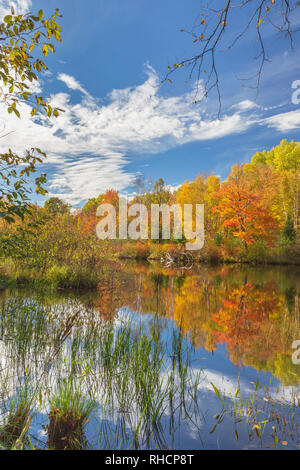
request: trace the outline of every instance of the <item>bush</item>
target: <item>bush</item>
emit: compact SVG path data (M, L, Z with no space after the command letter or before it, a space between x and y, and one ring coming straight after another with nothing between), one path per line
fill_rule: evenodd
M45 275L45 279L54 286L65 288L85 288L96 287L99 280L96 272L92 269L81 266L80 268L77 266L73 267L64 265L60 266L54 265L47 271Z
M140 241L132 241L126 243L122 245L118 254L120 258L129 258L145 260L149 257L150 253L150 249L148 243Z
M263 241L255 241L255 242L249 245L248 248L247 252L245 254L245 261L252 263L258 264L262 263L263 264L267 262L270 252L270 248L267 247Z

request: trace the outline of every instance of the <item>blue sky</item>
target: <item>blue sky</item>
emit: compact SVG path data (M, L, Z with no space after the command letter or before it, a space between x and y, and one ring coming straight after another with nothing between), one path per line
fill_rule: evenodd
M43 94L51 97L51 101L67 111L58 120L33 121L25 108L21 121L2 112L1 118L13 133L1 142L3 149L9 146L20 152L29 147L38 146L47 152L47 163L40 169L47 172L49 194L58 196L75 206L81 206L87 199L114 187L124 193L133 193L136 174L141 173L154 180L162 177L168 185L176 186L200 173L217 174L224 180L233 164L248 161L255 152L277 145L283 138L299 140L300 106L291 102L293 80L300 80L299 37L295 38L295 49L292 53L286 41L281 40L265 27L266 40L272 61L266 65L258 99L255 90L245 87L237 77L249 77L255 72L257 64L253 59L257 46L252 36L243 40L229 54L221 53L217 56L221 86L223 106L221 120L217 119L217 99L213 93L207 101L194 105L193 100L194 80L187 81L187 70L181 69L172 77L173 83L160 84L168 66L196 53L199 47L188 34L182 33L180 29L191 29L199 19L199 2L195 0L78 0L14 0L15 6L20 9L50 13L58 6L62 13L63 44L57 46L57 52L46 60L50 72L43 75L39 88ZM245 19L244 14L235 19L231 34L238 33ZM0 14L11 2L0 0ZM293 19L299 26L300 14Z

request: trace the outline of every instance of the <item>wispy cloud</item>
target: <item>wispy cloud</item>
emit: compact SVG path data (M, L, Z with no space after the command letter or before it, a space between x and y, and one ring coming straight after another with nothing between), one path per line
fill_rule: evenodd
M284 132L300 128L300 109L297 110L279 114L275 115L263 120L262 123L267 125L269 127L275 128L276 130Z
M58 76L58 80L64 82L67 87L72 90L77 90L88 96L90 96L89 94L81 85L75 78L69 75L64 73L60 73Z
M6 129L14 132L4 141L0 142L1 147L10 146L20 153L30 146L38 146L48 153L48 172L50 168L50 189L74 205L111 187L122 190L133 182L135 175L126 171L130 154L157 153L188 142L219 138L226 135L243 131L251 124L237 113L219 120L210 120L199 112L199 108L193 105L191 97L187 95L167 98L159 95L159 81L154 69L148 68L146 81L138 86L121 90L113 90L106 99L106 104L101 106L93 99L85 99L88 94L83 86L74 78L61 73L59 77L70 89L80 91L85 97L78 103L72 103L69 93L59 93L52 96L52 104L63 108L66 112L57 119L49 121L45 118L35 120L30 117L27 106L23 105L22 120L7 115L4 109L0 115L6 123Z
M240 111L248 111L259 107L255 102L248 100L244 100L232 106L233 109L236 109Z
M160 153L180 145L192 142L209 140L244 132L257 123L279 128L280 122L282 127L283 120L274 116L263 121L255 106L246 101L238 104L236 108L219 120L210 117L204 107L194 106L191 94L172 97L162 96L159 87L159 80L154 70L148 66L146 79L141 85L124 89L114 90L99 104L74 77L62 73L57 77L71 89L79 91L83 96L77 103L73 102L70 93L57 93L51 97L52 104L66 110L59 118L49 120L45 117L34 119L30 117L28 106L23 104L21 121L12 115L8 116L5 109L0 110L0 119L5 123L6 131L14 131L7 138L0 141L0 151L10 147L19 152L33 146L41 147L48 155L47 171L49 175L50 190L57 195L74 204L79 204L83 201L113 187L122 191L134 182L135 174L128 171L128 163L139 155ZM286 125L282 129L299 124L299 117L296 113L287 113L290 117L285 119Z

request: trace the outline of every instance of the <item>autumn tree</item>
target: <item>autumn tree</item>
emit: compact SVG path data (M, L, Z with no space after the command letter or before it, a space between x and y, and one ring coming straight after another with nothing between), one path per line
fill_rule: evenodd
M88 233L95 232L95 228L97 224L97 219L96 215L97 209L104 201L104 195L100 194L97 198L90 198L83 207L78 216L79 219L82 225L82 231Z
M110 189L106 191L103 196L103 202L106 204L110 204L114 206L116 210L117 208L118 210L119 202L119 192L113 189Z
M217 205L218 201L216 194L220 187L220 179L217 177L212 175L206 178L199 174L192 182L185 181L177 192L177 203L181 205L183 210L185 204L205 204L205 210L204 214L205 218L205 224L206 238L213 232L217 230L218 217L214 211L213 208ZM193 221L195 224L195 212L193 215Z
M292 141L290 142L284 139L280 144L269 151L258 152L253 157L251 163L255 165L264 164L274 169L281 177L277 179L276 184L273 180L273 190L276 188L278 209L281 213L281 218L284 223L287 219L289 214L291 214L295 230L297 230L299 223L299 211L300 206L299 202L300 196L300 143ZM270 184L270 180L266 180L266 184Z
M220 189L216 194L219 199L218 205L214 208L214 212L220 216L221 221L223 228L233 234L233 236L238 238L243 242L245 247L257 240L261 239L270 245L272 245L275 235L275 231L278 227L278 222L270 210L270 202L265 201L263 197L263 189L252 190L245 176L243 166L235 165L232 170L227 182L223 183Z
M187 204L200 204L204 203L205 194L206 190L206 185L204 177L202 175L198 175L193 182L185 181L179 189L177 195L177 200L178 204L182 205Z
M216 196L220 188L220 178L216 176L210 175L206 180L206 189L204 197L205 211L205 227L206 233L211 234L215 234L218 229L218 217L213 208L218 204L218 199Z

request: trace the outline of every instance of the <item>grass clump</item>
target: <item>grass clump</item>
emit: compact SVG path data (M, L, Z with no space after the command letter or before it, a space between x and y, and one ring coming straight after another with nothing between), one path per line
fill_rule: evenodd
M5 422L0 429L0 444L5 448L11 448L22 449L24 440L30 424L31 418L30 414L31 412L31 397L27 387L23 388L17 392L17 396L9 402L9 407L5 421Z
M83 449L86 445L84 427L96 406L95 402L87 398L75 384L72 380L68 379L61 381L58 385L55 394L50 399L50 408L48 430L49 448L53 448L57 450L70 450Z

